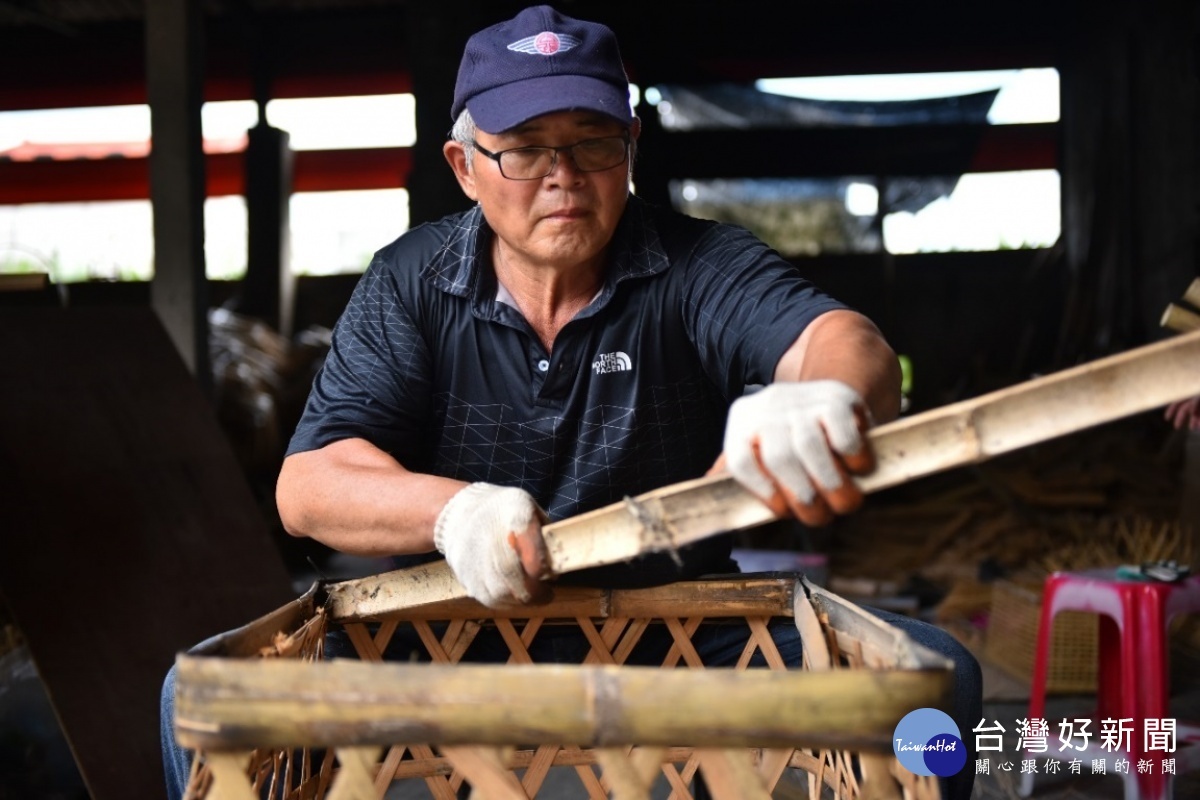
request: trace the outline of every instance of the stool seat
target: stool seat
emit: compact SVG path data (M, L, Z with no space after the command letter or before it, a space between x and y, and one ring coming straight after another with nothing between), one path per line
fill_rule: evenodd
M1054 573L1045 580L1030 693L1029 720L1045 719L1045 694L1054 616L1063 611L1091 612L1099 615L1096 713L1087 750L1092 755L1120 755L1129 760L1130 768L1124 775L1126 800L1157 800L1171 796L1173 776L1162 773L1161 757L1176 758L1176 773L1197 766L1196 748L1170 753L1146 747L1146 720L1169 719L1169 656L1168 625L1177 614L1200 611L1200 575L1173 582L1125 579L1114 569ZM1100 720L1132 720L1132 731L1125 746L1111 752L1100 748ZM1197 740L1197 729L1176 724L1175 746ZM1027 796L1032 790L1035 774L1022 774L1021 794ZM1137 765L1144 758L1154 759L1150 769L1143 773ZM1045 755L1026 751L1026 759Z

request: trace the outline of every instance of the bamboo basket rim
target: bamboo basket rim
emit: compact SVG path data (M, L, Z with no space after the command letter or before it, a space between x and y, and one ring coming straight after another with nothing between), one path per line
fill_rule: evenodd
M390 620L501 619L574 619L582 615L599 619L628 616L627 607L639 608L650 602L659 607L676 605L680 616L694 616L694 589L718 597L705 610L705 618L746 616L749 610L761 615L794 617L795 603L807 598L816 613L827 617L830 627L850 634L854 639L871 642L891 655L892 669L953 669L953 663L845 598L808 580L802 573L770 572L704 576L699 579L643 588L613 589L566 586L554 587L550 601L542 605L514 605L501 608L489 607L470 599L452 599L382 615L359 616L352 611L327 616L332 623L373 622ZM347 582L316 581L297 599L244 625L222 633L177 656L248 658L259 655L280 633L291 635L318 612L340 607L329 603L328 588L332 585L345 586ZM366 581L403 580L403 570L362 579ZM553 609L552 616L540 613Z

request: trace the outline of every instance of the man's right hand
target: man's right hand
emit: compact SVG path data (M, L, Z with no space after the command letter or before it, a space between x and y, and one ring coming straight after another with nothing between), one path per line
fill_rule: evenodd
M434 543L471 597L488 606L535 602L545 594L547 588L539 581L545 562L545 553L540 528L547 517L529 494L522 489L475 482L457 492L442 509L435 524Z
M835 514L847 514L857 509L864 499L861 491L848 475L868 473L875 465L869 442L863 433L869 415L861 396L848 385L835 379L775 383L735 401L729 413L724 442L723 463L735 479L781 516L789 511L805 525L818 526L830 523Z

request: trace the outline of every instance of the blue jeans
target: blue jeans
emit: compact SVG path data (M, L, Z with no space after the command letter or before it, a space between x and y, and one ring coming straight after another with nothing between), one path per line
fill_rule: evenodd
M982 718L982 676L977 661L957 640L939 628L911 618L875 609L866 610L906 633L914 641L955 662L955 684L952 708L947 710L956 721L968 752L967 764L959 774L941 782L942 796L948 800L968 800L974 780L974 740L969 734ZM189 777L191 754L176 743L174 736L175 667L171 667L162 689L160 730L169 800L181 800ZM743 652L747 638L745 624L703 623L691 640L706 666L727 667L735 665ZM540 630L528 649L535 663L579 663L591 648L585 637L574 628L549 626ZM650 626L626 662L632 665L660 665L673 640L663 626ZM801 639L791 618L773 618L768 628L785 663L793 667L802 664ZM506 661L510 652L497 631L487 628L479 633L463 657L467 661L496 663ZM413 654L426 661L424 649L412 628L400 626L384 654L388 660L408 661ZM348 640L340 630L326 635L326 657L356 657ZM761 653L755 653L751 666L766 666ZM202 650L204 643L192 649Z

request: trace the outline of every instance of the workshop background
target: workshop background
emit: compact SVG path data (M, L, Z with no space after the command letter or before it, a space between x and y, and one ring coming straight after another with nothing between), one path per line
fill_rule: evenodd
M279 462L337 318L371 253L408 228L466 206L441 153L461 46L473 31L513 15L524 3L458 0L0 0L0 676L0 798L160 797L157 689L176 652L282 605L317 579L363 575L387 565L342 557L282 532L272 502ZM562 0L562 12L607 23L619 37L643 126L633 183L645 199L750 227L821 286L874 319L905 362L907 415L975 396L1167 337L1159 318L1199 273L1200 4L1183 0L1011 0L988 4L871 0L667 4ZM1027 694L1040 582L1049 571L1170 559L1195 565L1199 445L1155 411L871 496L865 510L820 532L782 523L740 535L747 564L798 565L844 596L931 619L958 634L984 661L990 712L1019 714ZM940 73L974 73L977 79L915 97L820 92L815 85L767 79L915 75L928 83ZM1085 695L1094 685L1095 629L1082 624L1061 664L1063 693ZM999 99L1026 77L1050 89L1030 116L1000 117ZM1177 692L1188 691L1200 637L1186 622L1173 635ZM296 100L330 100L316 115L352 139L312 139ZM1027 239L1000 227L1002 219L1045 208ZM1012 796L1002 777L981 777L978 796ZM132 133L106 134L106 113L132 119ZM996 223L971 238L964 220ZM1088 796L1121 787L1111 776Z

